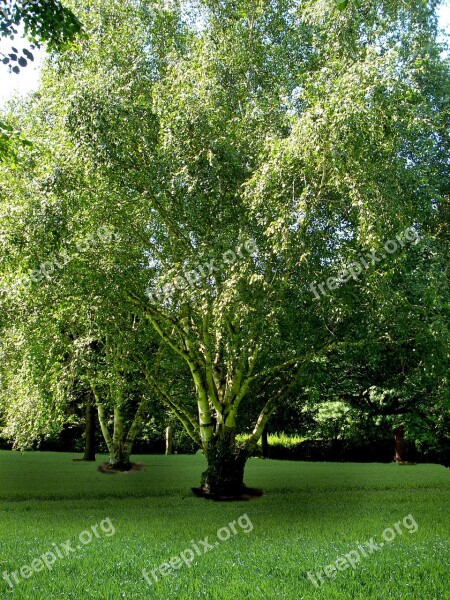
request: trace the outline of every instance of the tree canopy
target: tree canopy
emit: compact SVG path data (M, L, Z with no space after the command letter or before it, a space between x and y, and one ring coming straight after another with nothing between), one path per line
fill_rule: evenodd
M72 323L89 320L89 339L120 349L126 319L148 329L143 337L171 353L174 368L190 375L192 395L160 378L153 349L145 366L138 360L140 350L130 345L131 359L146 377L146 392L168 405L206 455L210 464L203 478L203 491L220 493L241 487L245 461L274 411L296 386L310 387L322 369L346 363L350 381L352 360L360 364L370 351L379 372L391 347L396 355L382 389L395 387L405 402L437 385L444 388L448 372L441 346L448 337L448 266L444 260L449 234L442 231L448 202L449 98L449 65L437 41L435 3L391 0L350 2L342 11L326 0L222 3L212 0L176 4L87 0L70 6L89 34L77 45L47 62L40 91L16 113L35 145L16 170L1 168L4 258L2 264L5 308L12 316L6 326L15 326L15 315L45 312L51 320ZM251 412L253 425L246 444L235 442L241 412ZM46 273L42 267L69 246L78 250L66 265ZM80 244L103 226L116 232L107 243ZM376 377L364 376L364 390L377 385ZM312 286L321 284L328 293L317 295Z

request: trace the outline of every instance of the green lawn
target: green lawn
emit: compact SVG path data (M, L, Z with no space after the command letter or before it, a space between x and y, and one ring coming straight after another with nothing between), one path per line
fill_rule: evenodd
M203 456L142 456L133 458L147 464L144 472L115 475L97 473L101 456L95 464L70 461L75 455L56 453L14 453L4 451L0 453L0 591L2 599L50 600L91 599L125 600L156 599L298 600L305 599L396 599L449 600L450 469L434 465L403 466L379 464L310 463L251 460L247 467L246 484L265 489L264 497L250 502L217 503L193 497L189 487L197 485L205 462ZM345 558L333 579L321 574L325 582L316 589L306 572L317 573L347 553L354 562L359 551L359 561L353 569ZM150 572L184 552L186 566L179 557L152 578ZM50 571L39 558L52 550L55 558ZM382 532L391 527L396 539L383 541ZM199 541L208 536L212 548L205 553ZM365 541L384 545L370 554ZM144 567L153 583L151 587L143 578ZM12 589L2 576L5 570L13 584ZM216 544L219 528L221 537L231 537ZM12 571L18 572L19 583L14 583ZM361 544L367 556L363 556L357 547ZM39 573L26 568L33 564Z

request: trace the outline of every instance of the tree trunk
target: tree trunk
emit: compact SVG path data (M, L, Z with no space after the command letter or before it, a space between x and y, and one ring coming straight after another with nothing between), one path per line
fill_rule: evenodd
M130 470L132 467L130 460L130 455L128 449L126 445L122 440L117 443L113 443L110 449L110 457L109 464L110 468L123 471Z
M96 444L95 440L96 430L95 407L92 402L91 393L88 393L86 400L85 425L85 444L83 461L95 461L96 459L95 452L96 454Z
M262 450L262 454L263 458L269 458L269 450L268 435L267 428L265 428L262 434L261 438Z
M110 455L109 466L111 469L127 471L132 468L130 457L131 445L126 443L124 440L123 421L118 407L114 408L114 433L112 438L109 432L105 413L104 406L97 401L97 407L100 425Z
M405 462L404 434L404 425L399 425L395 430L395 462L401 464Z
M133 466L130 461L130 457L134 441L142 426L143 420L149 399L143 395L137 409L127 435L125 431L121 408L118 404L113 408L114 416L113 435L111 436L108 428L108 424L104 405L100 401L94 386L92 386L93 393L96 401L97 408L100 425L110 455L109 468L116 470L126 471L131 470Z
M166 444L165 455L169 455L173 454L173 430L171 426L166 427Z
M227 429L213 439L208 445L205 454L208 464L206 471L202 475L201 484L201 488L205 493L220 496L231 497L240 495L245 491L244 478L244 471L247 458L247 453L235 444L235 431Z

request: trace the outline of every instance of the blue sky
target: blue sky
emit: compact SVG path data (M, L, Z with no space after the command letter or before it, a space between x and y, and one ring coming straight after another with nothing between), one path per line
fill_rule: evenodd
M42 53L34 52L35 56L35 62L30 64L17 75L8 72L8 68L0 63L0 105L17 93L23 95L37 88L39 80L40 70L42 59ZM441 8L439 12L440 22L441 27L450 35L450 0L447 0ZM9 40L0 40L0 52L10 51L12 42ZM20 48L28 46L23 40L18 40L15 44Z

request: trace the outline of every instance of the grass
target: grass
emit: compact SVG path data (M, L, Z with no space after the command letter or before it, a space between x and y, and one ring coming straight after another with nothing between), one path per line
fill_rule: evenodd
M246 470L246 484L265 489L263 498L249 502L217 503L192 497L190 487L197 484L205 464L203 456L151 456L133 457L147 465L143 472L108 476L96 470L103 457L94 464L72 462L70 453L16 453L4 451L0 452L0 594L2 599L65 600L217 599L230 600L388 599L435 600L449 599L449 511L450 470L436 465L399 466L391 464L308 463L251 459ZM112 536L97 528L99 537L64 558L58 558L50 571L46 568L10 588L1 573L16 571L68 540L76 548L79 534L103 522L109 518L116 532ZM217 540L216 531L246 514L246 534L239 524L235 524L236 533L209 552L195 557L189 568L183 565L149 586L142 576L143 567L150 571L209 535L209 542ZM379 544L382 532L399 521L402 534L359 562L355 569L348 568L316 589L306 574L317 572L372 538ZM402 522L410 514L419 527L415 533L409 533Z

